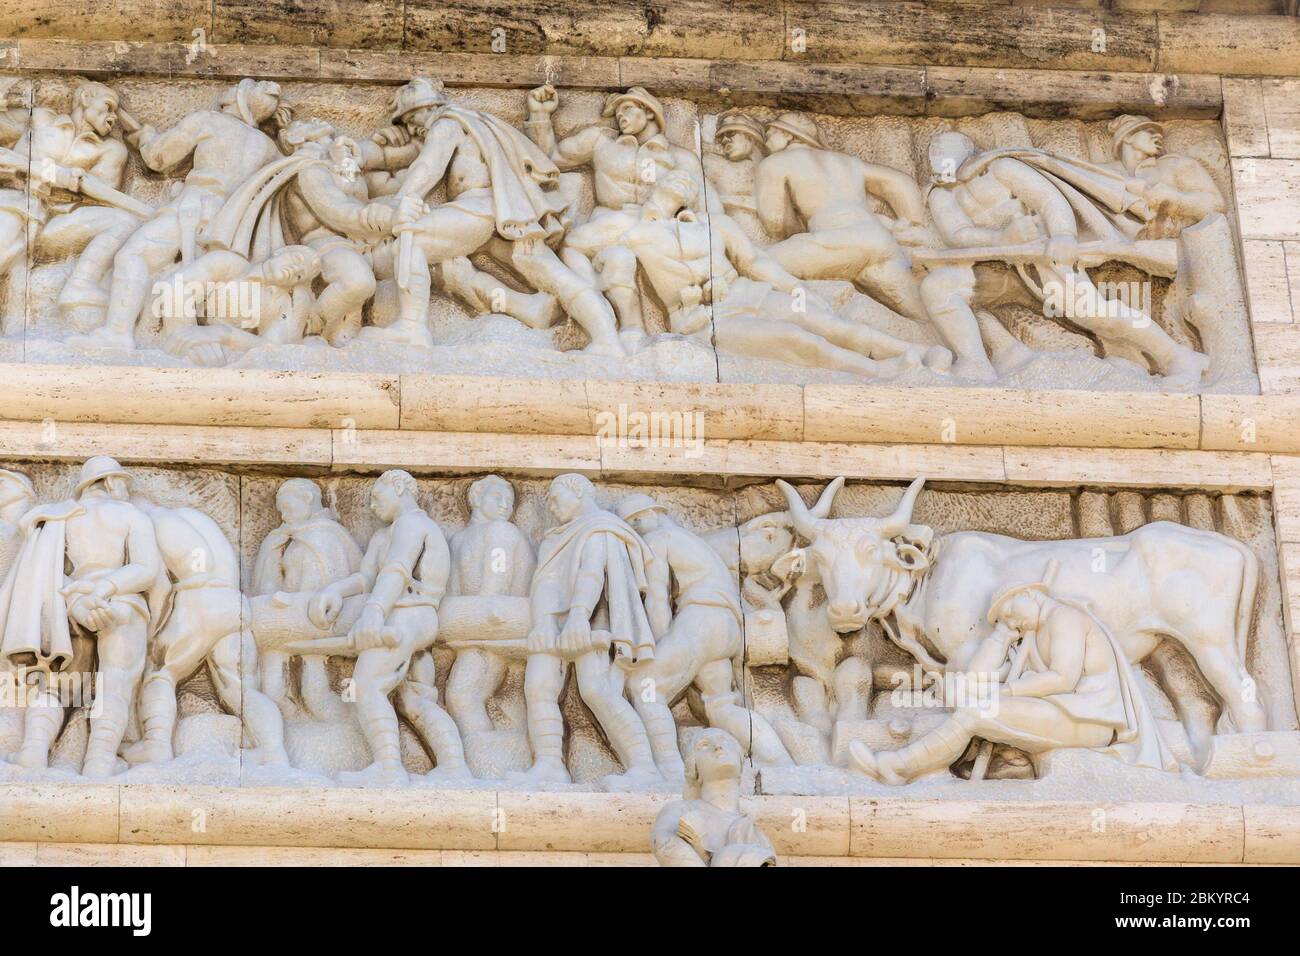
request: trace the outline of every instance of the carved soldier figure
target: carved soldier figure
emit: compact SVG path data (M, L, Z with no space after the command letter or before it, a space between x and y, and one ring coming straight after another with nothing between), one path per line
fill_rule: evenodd
M0 190L0 274L25 274L28 243L43 254L61 258L81 254L60 295L60 307L68 308L90 294L102 304L103 293L99 286L118 248L140 222L139 213L148 209L119 193L129 156L125 144L111 135L118 122L118 94L98 82L83 82L74 90L72 111L66 115L40 105L32 109L30 127L0 159L0 168L28 178L26 188Z
M681 171L697 181L696 199L704 199L703 170L695 153L668 142L665 114L661 101L640 86L607 98L602 116L615 119L617 129L605 124L590 125L560 140L556 137L552 117L559 103L558 92L548 84L528 93L526 131L563 171L590 165L593 171L596 206L587 221L568 230L561 251L565 263L588 282L597 283L595 260L600 263L600 283L618 315L619 327L628 343L635 346L644 335L644 324L635 279L635 262L617 240L637 221L640 204L647 199L657 179L672 169Z
M622 356L613 311L592 282L566 268L548 243L556 241L564 228L560 218L567 202L556 189L558 169L530 140L495 116L451 103L440 84L420 76L399 90L394 98L392 120L420 145L418 156L402 172L396 194L399 204L398 233L409 233L409 240L398 240L394 268L398 287L405 289L398 321L391 328L405 330L416 344L430 342L427 326L429 266L439 266L441 284L470 301L500 301L501 310L536 328L549 327L555 316L555 299L591 337L589 352ZM469 256L482 250L550 298L531 300L467 268ZM423 200L445 179L448 201L424 212ZM367 152L367 168L379 160ZM401 161L401 155L386 155L386 161Z
M924 217L924 203L915 182L903 172L825 148L817 123L802 114L786 113L767 125L766 144L769 154L757 168L755 194L759 217L769 234L783 239L766 251L791 274L804 279L835 279L849 281L901 314L922 322L928 317L909 258L899 243L915 239ZM883 198L897 218L891 221L873 211L871 197ZM806 231L789 236L789 223L796 218L804 223Z
M734 738L726 732L710 729L697 734L691 748L686 786L682 799L668 804L657 815L651 834L651 848L662 867L746 867L777 866L777 859L771 843L752 818L740 811L739 796L742 754Z
M362 553L352 536L323 505L319 485L307 479L289 479L282 483L276 494L276 504L282 523L264 538L259 548L252 580L252 594L263 595L281 592L314 594L330 584L355 574L360 568ZM338 720L344 715L341 701L332 693L325 658L321 656L308 656L303 659L299 689L302 702L310 714L319 720ZM261 686L263 691L283 709L291 706L287 682L288 656L279 650L264 650L261 662Z
M401 470L389 470L375 480L371 493L371 509L384 525L372 535L358 572L324 587L311 602L309 613L319 628L326 629L337 619L346 598L364 594L364 606L349 631L349 640L357 656L354 672L358 717L372 753L373 764L364 771L339 775L342 782L381 786L401 785L409 780L401 759L398 721L390 696L397 691L397 704L432 751L437 763L433 775L451 779L469 776L455 722L437 703L434 662L429 651L438 634L438 607L445 593L450 567L449 549L440 527L418 506L415 478Z
M711 208L719 207L742 226L750 237L761 241L767 234L759 218L755 197L755 184L758 164L764 157L765 132L761 123L739 110L729 110L718 117L714 141L719 152L705 153L703 159L706 185L712 199Z
M764 766L794 764L769 723L740 704L732 662L740 658L744 649L738 581L715 550L703 539L672 521L665 508L646 495L634 494L620 501L615 512L639 533L648 547L646 612L656 640L655 658L630 674L628 692L647 729L658 766L671 781L681 778L685 771L678 746L671 706L692 684L700 691L709 725L726 730Z
M85 776L104 777L111 775L145 666L147 640L165 601L166 580L152 522L139 508L129 502L130 477L112 457L95 456L84 463L72 500L31 509L23 518L26 538L0 593L0 652L14 666L34 666L48 672L62 671L73 656L69 623L95 638L97 661L95 700L83 770ZM55 699L27 710L22 747L9 761L28 767L44 768L63 719L63 709ZM64 580L65 561L73 570Z
M487 602L498 596L528 596L535 563L531 544L521 530L511 522L515 503L514 492L509 482L498 476L490 475L476 481L470 486L467 497L471 514L468 526L453 534L450 541L451 567L448 595L478 597ZM494 729L486 708L487 700L501 684L507 669L507 660L485 647L459 648L449 673L446 688L447 707L462 734Z
M582 475L566 474L553 479L548 494L548 508L553 522L541 544L531 590L532 629L528 636L529 656L525 673L525 693L534 763L525 778L533 782L569 782L563 756L563 721L558 702L569 662L575 667L579 692L626 768L623 776L606 778L606 787L634 787L662 783L644 724L623 695L625 673L610 660L611 643L620 665L634 665L654 658L654 638L641 597L646 588L645 566L650 556L644 543L632 528L596 503L594 486ZM593 628L593 619L602 605L605 613Z
M282 718L275 704L257 688L257 651L250 632L244 630L249 611L239 586L239 557L217 524L208 516L190 507L170 509L139 501L135 503L152 521L162 561L171 582L171 602L156 634L150 638L146 671L139 698L142 739L124 749L123 755L130 763L163 763L173 759L173 737L177 714L177 686L206 663L218 697L227 711L239 717L258 748L251 756L258 764L287 766Z
M1080 226L1108 247L1092 264L1109 259L1125 261L1141 252L1117 221L1121 212L1144 208L1144 199L1129 189L1130 181L1105 168L1064 161L1038 150L1000 150L979 154L970 138L959 132L944 132L932 139L930 150L933 184L926 198L942 240L953 250L972 249L970 257L939 252L921 286L930 314L957 355L956 373L989 379L995 374L986 356L972 304L1012 300L1030 290L1029 302L1041 301L1052 289L1063 290L1064 317L1108 343L1126 346L1149 356L1158 372L1177 384L1197 384L1208 365L1208 358L1179 343L1139 309L1119 299L1107 299L1092 283L1081 260ZM1014 266L1019 277L974 269L978 261L998 261ZM1172 276L1176 263L1155 263L1147 267ZM1087 194L1064 182L1067 176L1090 189ZM1025 271L1031 265L1039 278L1034 283ZM1019 256L1032 246L1039 247L1023 260ZM1103 211L1102 200L1108 201L1110 216Z
M307 333L319 330L311 284L321 270L321 258L315 250L303 245L284 246L261 262L251 263L238 252L216 249L163 275L157 285L160 295L154 304L161 320L163 349L202 366L224 365L231 357L265 344L292 344L302 342ZM200 302L193 299L194 294L215 290L222 291ZM195 322L199 313L203 313L205 324Z
M81 345L134 349L134 326L148 296L152 279L173 264L179 255L183 264L196 258L200 231L217 215L227 197L254 172L282 156L274 141L259 128L280 111L280 88L275 82L244 79L225 93L216 109L192 111L167 131L159 132L146 125L127 135L128 141L138 146L145 166L156 172L167 172L190 160L191 167L178 194L128 237L114 257L112 281L104 326L76 340Z
M985 638L966 667L969 675L999 675L1005 682L998 685L996 698L958 706L943 724L899 750L874 753L861 742L850 743L851 765L860 772L889 784L902 784L917 776L949 766L963 754L974 736L1037 755L1056 748L1108 748L1132 765L1172 771L1178 767L1163 742L1145 699L1139 677L1132 671L1122 647L1099 620L1080 604L1053 596L1045 583L1034 583L1012 587L996 597L987 615L994 632ZM1018 640L1019 646L1008 662L1010 647Z
M1146 184L1141 194L1147 208L1141 220L1143 238L1162 238L1176 236L1184 227L1226 210L1224 197L1206 169L1192 157L1165 153L1162 126L1145 116L1125 114L1112 119L1107 128L1112 138L1112 147L1117 160L1127 174Z
M926 364L945 369L951 357L945 350L908 343L866 325L837 317L818 296L805 292L802 304L793 295L801 283L724 214L713 213L702 223L690 209L695 181L676 170L665 175L641 210L639 222L625 232L620 242L631 250L669 314L670 329L685 335L707 328L711 319L714 345L720 350L811 367L846 371L869 377L891 374Z

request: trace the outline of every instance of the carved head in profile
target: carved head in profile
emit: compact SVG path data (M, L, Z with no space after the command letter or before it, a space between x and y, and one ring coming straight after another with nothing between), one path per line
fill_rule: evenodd
M644 132L652 120L656 124L658 132L666 132L665 114L661 102L643 87L633 87L623 93L613 94L607 99L602 116L614 118L621 134L636 136Z
M401 513L404 506L415 501L417 486L415 480L408 472L398 469L393 469L383 473L373 484L370 496L370 503L372 511L380 520L392 523Z
M323 152L331 143L335 134L335 128L326 121L314 117L293 120L281 130L277 137L282 148L289 153L293 153L308 145L318 144Z
M441 81L419 75L396 91L390 104L390 117L393 125L404 125L414 136L422 136L432 121L433 113L449 101Z
M117 123L118 95L115 91L101 83L90 81L79 85L74 96L73 119L88 126L99 136L104 137L109 136Z
M321 267L320 256L314 249L299 244L284 247L261 263L258 271L263 282L269 285L285 289L290 289L309 283L319 274Z
M665 507L646 494L634 494L621 499L616 506L616 512L620 518L627 522L640 534L647 534L660 526L667 511Z
M564 524L574 519L590 506L595 504L595 489L588 478L575 473L561 475L552 480L548 493L547 502L549 511L556 524Z
M219 103L220 110L237 116L250 126L258 127L276 115L280 107L281 88L277 82L246 78L226 91Z
M766 129L765 145L769 153L775 153L797 144L817 149L825 149L820 129L812 118L800 113L789 112L782 114L775 120L768 123Z
M1163 131L1160 125L1146 116L1125 114L1114 118L1108 124L1107 129L1112 139L1112 147L1116 157L1123 159L1126 151L1131 151L1137 154L1139 160L1145 158L1158 156L1163 153Z
M467 494L467 499L472 515L487 520L509 520L514 511L515 499L513 489L509 482L497 475L489 475L472 483Z
M738 111L733 110L722 114L719 118L715 136L715 143L726 158L733 162L740 162L756 154L761 156L765 135L762 125L747 115Z
M1040 581L1012 587L996 597L991 604L987 617L989 624L1000 623L1013 631L1024 633L1031 631L1038 626L1043 613L1043 598L1048 595L1048 586Z

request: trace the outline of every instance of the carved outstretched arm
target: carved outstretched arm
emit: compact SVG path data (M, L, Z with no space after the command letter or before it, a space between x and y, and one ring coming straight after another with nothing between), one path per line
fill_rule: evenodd
M1016 160L1003 158L995 161L990 168L994 173L1024 205L1039 215L1050 237L1076 237L1079 229L1073 208L1063 194L1041 174L1029 166Z
M1002 241L999 230L979 227L971 219L950 191L936 187L929 195L929 206L937 228L945 244L950 247L964 248L992 245Z
M147 126L141 129L138 139L140 155L146 166L156 172L166 172L180 165L189 158L210 127L210 121L213 114L209 111L197 111L189 114L166 131L158 132Z
M912 223L921 223L924 218L924 204L919 187L911 177L900 171L880 164L864 163L864 185L867 191L888 203L898 217Z
M465 134L455 121L445 118L434 123L428 132L418 157L408 168L398 193L398 197L413 196L422 199L440 183L456 150Z
M395 211L392 207L362 202L350 196L339 187L327 169L322 166L312 166L301 171L298 175L301 195L316 216L333 231L349 237L375 240L382 239L391 234Z
M556 139L551 117L548 113L544 119L532 119L525 123L527 133L561 170L570 170L582 167L592 162L597 144L606 133L606 127L589 126L562 139Z

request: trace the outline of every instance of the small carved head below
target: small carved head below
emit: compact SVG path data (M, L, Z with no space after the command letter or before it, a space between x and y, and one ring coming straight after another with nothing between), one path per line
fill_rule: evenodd
M715 728L708 728L697 734L686 756L686 777L683 795L686 800L699 799L702 784L728 780L739 780L741 774L743 755L739 744L729 732Z

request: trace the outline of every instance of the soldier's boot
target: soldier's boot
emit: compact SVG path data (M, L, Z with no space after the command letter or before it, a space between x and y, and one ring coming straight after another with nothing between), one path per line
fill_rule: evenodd
M398 693L398 707L435 756L436 766L425 778L432 779L473 779L466 762L459 731L451 717L437 703L436 689L410 680L403 682Z
M601 780L605 790L636 790L663 784L665 780L656 763L646 728L630 703L620 695L611 695L593 706L593 702L587 702L626 767L625 773L608 775Z
M23 740L20 749L7 757L9 763L32 769L43 769L49 766L49 754L63 722L64 714L56 695L44 692L26 708Z
M172 742L176 715L176 697L175 685L169 680L155 674L145 681L140 694L140 712L143 728L142 739L124 749L123 756L130 764L153 763L166 763L174 757Z
M564 729L562 716L558 703L530 698L527 702L529 735L534 761L529 771L507 773L507 780L514 782L539 783L570 783L571 778L564 761L563 746Z
M860 741L850 743L850 766L865 775L891 785L901 785L920 774L949 766L967 750L972 736L972 720L958 712L933 731L897 750L874 753Z
M403 766L401 758L399 729L394 718L377 717L362 726L363 731L371 749L373 760L371 765L360 771L338 773L339 783L346 786L379 787L401 786L409 783L409 776Z

